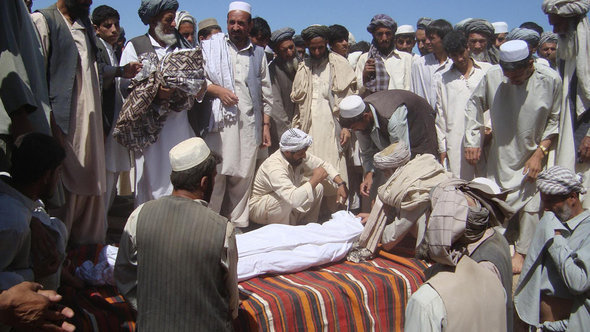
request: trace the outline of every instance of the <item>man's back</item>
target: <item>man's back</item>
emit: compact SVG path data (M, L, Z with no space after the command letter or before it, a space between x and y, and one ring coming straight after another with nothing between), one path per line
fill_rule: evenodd
M221 264L227 224L226 220L197 201L175 196L167 196L160 199L146 203L139 214L137 225L137 288L138 328L145 331L216 331L231 330L231 316L229 308L229 292L226 287L226 272Z

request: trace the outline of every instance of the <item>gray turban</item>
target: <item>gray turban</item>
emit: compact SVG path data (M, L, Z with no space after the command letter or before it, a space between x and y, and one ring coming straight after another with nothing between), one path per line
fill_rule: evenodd
M494 32L495 32L494 28L492 24L486 20L482 19L473 19L465 23L464 27L466 34L474 33L478 33L485 34L488 36L494 36Z
M506 35L506 40L522 40L526 42L531 47L538 47L540 39L540 35L535 31L531 29L523 28L514 28Z
M539 45L541 45L548 42L557 44L558 40L558 35L550 31L546 31L541 34L539 42Z
M167 11L176 11L179 6L177 0L142 0L138 12L139 16L142 22L146 25L148 25L152 19L162 12Z
M310 146L313 141L312 137L301 130L296 128L294 128L286 131L281 137L279 145L281 151L286 152L292 152L299 151Z
M294 37L293 35L293 40L296 46L305 46L305 42L301 35L295 35Z
M582 174L577 174L567 168L559 166L552 166L538 175L536 183L538 188L543 194L552 195L566 195L575 192L585 194L586 190L583 186Z
M542 9L545 14L554 14L565 17L580 16L585 15L590 9L590 0L544 0L542 4Z
M462 20L455 24L454 29L456 30L465 32L465 28L466 24L472 20L474 19L472 18L466 18Z
M273 31L270 37L270 45L273 49L281 42L286 40L290 40L292 39L294 34L295 34L295 30L289 27L286 27Z
M395 33L397 29L397 23L389 16L385 14L377 14L372 18L370 23L367 27L367 31L372 34L374 30L378 28L379 27L385 27L391 29L393 33Z
M306 41L309 41L317 37L321 37L325 39L326 41L329 39L330 33L329 29L327 26L323 25L312 25L303 30L301 33L302 38Z
M416 29L421 29L425 30L427 26L431 23L432 23L433 19L432 18L424 17L423 17L418 20L416 25Z

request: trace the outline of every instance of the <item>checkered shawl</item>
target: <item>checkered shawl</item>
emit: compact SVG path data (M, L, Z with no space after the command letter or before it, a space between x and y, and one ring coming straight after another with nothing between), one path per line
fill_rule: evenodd
M583 186L583 178L581 174L577 174L567 168L560 166L552 166L538 175L536 183L538 188L543 194L552 195L565 195L574 192L585 194L586 190Z
M374 44L372 44L368 52L368 59L373 58L375 61L375 76L367 82L365 82L365 86L369 91L374 92L382 91L388 89L390 77L386 70L383 58L384 57Z
M144 69L131 82L130 87L132 91L123 104L122 111L112 134L118 142L131 150L141 151L156 141L167 117L168 112L172 111L179 112L191 109L195 101L195 97L206 82L203 67L203 58L200 48L179 50L168 54L160 62L154 53L150 53L140 56L139 61L144 63ZM164 86L175 89L170 99L158 103L154 102L160 86Z

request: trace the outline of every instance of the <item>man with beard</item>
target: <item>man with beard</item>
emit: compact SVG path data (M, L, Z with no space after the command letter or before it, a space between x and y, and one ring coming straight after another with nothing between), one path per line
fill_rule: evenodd
M251 8L250 4L239 1L230 3L227 18L227 35L219 34L213 35L211 39L202 41L204 59L206 64L205 68L208 80L207 92L213 99L209 132L205 138L211 149L221 155L223 160L218 168L211 208L227 218L237 227L248 227L248 203L255 172L255 164L259 149L265 149L271 145L270 128L270 116L273 102L272 90L266 57L263 48L253 44L249 37L249 32L252 27Z
M234 228L227 220L207 207L213 190L218 156L212 152L201 138L191 138L174 146L169 153L171 168L170 178L174 188L172 194L141 205L130 215L124 229L115 265L115 278L119 290L137 311L137 328L143 331L233 331L232 319L238 315L237 256Z
M186 111L179 112L169 112L157 140L142 151L135 154L135 165L136 169L135 182L135 204L138 205L171 193L173 188L169 178L162 175L170 172L170 166L164 157L173 146L186 139L195 136L188 120ZM175 18L179 3L175 0L142 0L138 13L143 23L149 26L148 33L131 39L127 44L122 54L120 64L121 66L147 58L149 53L155 54L160 61L167 54L181 48L193 48L175 29ZM172 96L173 90L160 85L154 103L161 104ZM121 90L126 91L128 82L121 82Z
M496 182L507 195L506 201L518 213L508 226L512 229L518 227L518 237L515 241L515 253L512 260L514 273L520 273L523 261L530 244L534 230L539 221L540 201L534 182L538 174L552 158L547 158L552 142L564 133L559 131L560 114L562 110L562 101L561 80L556 72L547 66L535 64L526 42L519 40L505 42L500 48L500 66L490 68L473 92L467 104L464 143L465 159L472 165L476 165L481 157L485 126L483 113L489 109L492 132L492 139L487 155L486 173L489 179Z
M74 244L102 243L105 241L107 225L104 203L105 181L105 161L103 127L102 123L100 87L96 58L97 47L95 34L88 15L92 0L59 0L53 5L31 15L38 30L46 60L50 102L52 111L52 122L53 136L62 143L66 151L66 155L61 179L64 187L66 204L56 214L66 225L70 235L70 242Z
M496 64L499 62L498 50L495 46L494 37L494 28L491 23L483 19L471 19L464 23L463 28L468 39L469 47L471 51L471 55L474 60Z
M292 28L287 27L275 31L271 34L270 41L270 46L278 56L269 64L269 70L273 92L273 105L271 113L271 140L272 144L269 149L269 153L275 152L278 148L279 139L285 131L291 128L295 105L290 98L293 82L299 62L296 51L295 45L292 39L295 32Z
M557 56L558 70L563 80L563 108L560 126L560 137L558 143L559 150L564 152L557 155L557 163L568 168L584 174L584 187L590 187L590 111L590 57L590 22L586 16L590 8L590 1L566 1L544 0L542 9L548 16L549 22L553 27L553 32L558 35ZM583 199L584 208L590 207L590 199Z
M378 91L394 89L402 89L409 90L411 87L411 72L412 56L404 52L400 52L395 49L394 39L397 28L397 24L390 16L383 14L378 14L373 17L370 23L367 27L367 31L372 34L373 38L369 52L360 56L356 68L357 81L360 95L365 96Z
M431 18L423 17L417 21L416 28L416 35L415 33L417 45L421 56L424 56L432 52L426 43L426 27L433 21Z
M452 60L448 57L443 44L443 40L447 33L451 32L454 29L450 23L442 19L438 19L429 24L426 30L426 34L427 38L426 43L433 52L423 56L412 63L412 92L426 99L433 108L436 106L436 88L437 84L441 79L442 74L449 70L452 64Z
M329 30L327 26L314 25L302 30L302 36L305 41L310 54L309 58L300 63L293 84L291 99L295 104L295 113L293 119L293 126L309 134L322 144L310 146L310 153L320 158L335 167L344 181L348 181L347 169L345 155L351 135L349 129L341 129L338 117L340 100L356 92L356 77L346 58L328 51ZM324 182L324 195L328 213L337 211L337 188L330 183Z
M476 177L485 176L485 164L483 160L475 167L466 162L463 152L463 138L465 131L465 109L471 94L487 70L492 66L488 63L479 62L472 59L465 35L460 31L452 31L445 36L443 43L445 50L452 62L451 68L443 74L441 79L437 84L436 96L437 100L436 109L437 113L436 122L437 136L441 163L448 165L447 169L459 178L469 181Z
M590 325L590 299L588 295L590 283L587 263L590 259L590 211L584 209L580 200L580 195L586 192L581 175L563 167L554 166L539 174L537 184L545 213L538 226L527 255L514 297L514 303L519 318L530 327L545 331L583 331Z
M277 151L264 161L257 172L251 197L249 202L250 208L250 219L255 222L261 224L277 223L295 225L318 221L323 193L323 186L321 182L327 179L332 180L338 188L338 200L344 201L348 198L346 184L332 165L311 154L306 153L313 141L311 136L296 128L287 130L282 136L280 142L280 151ZM312 174L308 181L304 179L304 174Z

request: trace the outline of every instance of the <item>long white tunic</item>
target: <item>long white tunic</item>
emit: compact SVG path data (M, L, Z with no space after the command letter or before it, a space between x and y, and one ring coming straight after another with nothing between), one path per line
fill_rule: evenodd
M187 112L183 111L181 112L169 112L163 127L157 141L150 145L141 153L136 153L136 174L135 178L136 184L136 193L135 202L136 206L151 200L167 195L171 194L173 188L169 176L172 170L170 165L168 156L170 149L179 143L195 135L188 121ZM123 66L130 62L138 60L138 56L134 48L132 43L127 43L120 60L120 65ZM167 53L173 52L174 48L170 47L167 48L160 46L156 40L149 36L152 45L160 61Z
M442 80L442 75L450 69L452 65L452 61L449 57L442 63L439 62L432 52L415 60L412 64L411 79L412 83L411 87L411 91L426 99L434 109L436 105L436 90L438 82Z
M469 99L466 111L466 127L464 147L480 147L484 125L483 112L489 108L493 135L487 165L487 177L496 182L504 190L510 191L506 201L519 211L537 192L535 183L527 180L523 172L525 164L535 151L541 141L558 133L562 99L561 80L556 72L547 66L535 66L531 77L521 85L510 84L499 66L491 67ZM538 206L531 206L531 212L538 211Z
M411 86L412 55L405 52L400 52L396 50L391 53L388 57L382 59L384 63L386 70L390 77L388 89L397 89L410 90ZM365 53L360 56L356 65L356 70L357 82L360 94L365 93L366 89L363 80L363 70L368 58L368 53Z
M442 75L441 81L437 81L437 101L436 106L437 116L435 122L437 133L439 152L446 152L449 169L456 177L469 181L478 176L484 176L485 166L480 162L477 168L467 163L464 157L463 148L463 139L465 131L465 110L469 99L472 93L487 71L493 65L475 61L467 79L460 71L453 67Z

